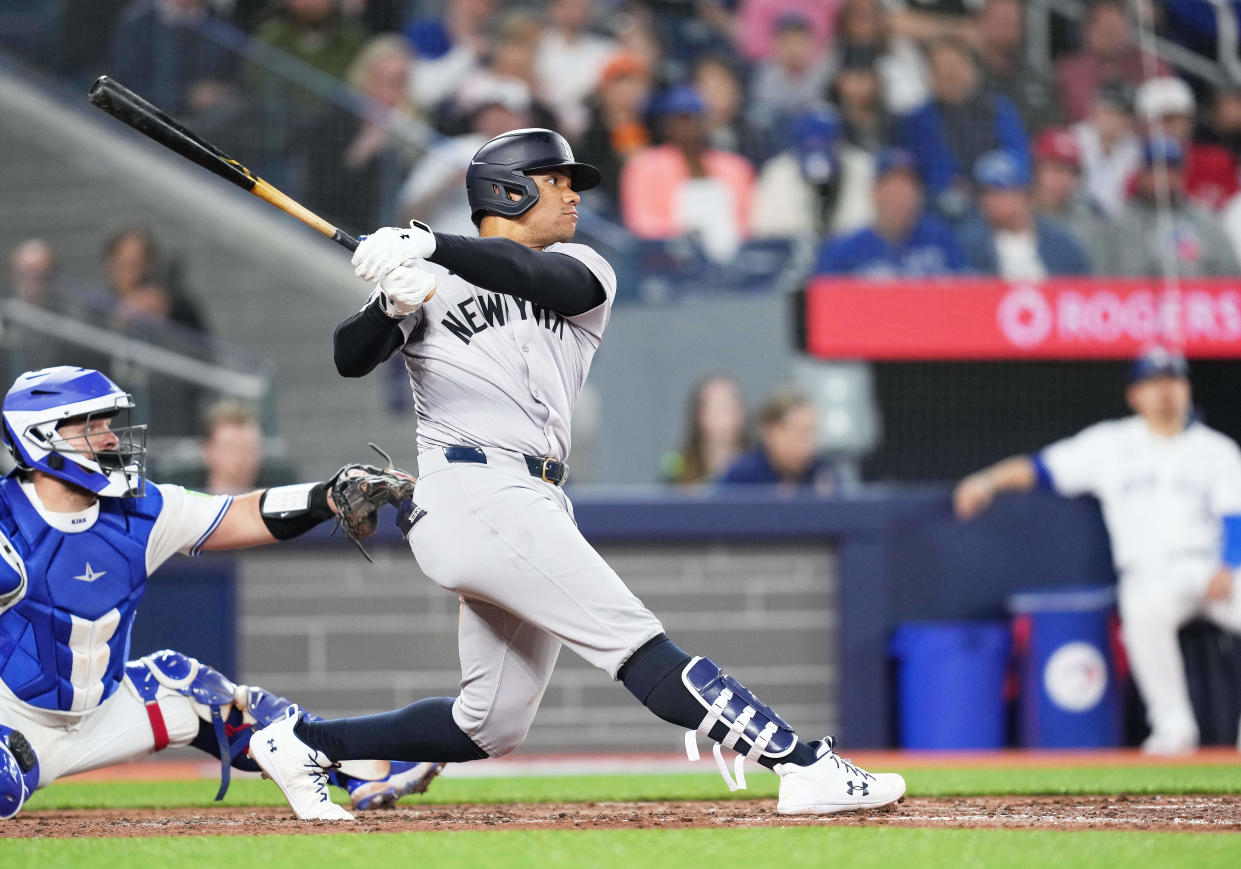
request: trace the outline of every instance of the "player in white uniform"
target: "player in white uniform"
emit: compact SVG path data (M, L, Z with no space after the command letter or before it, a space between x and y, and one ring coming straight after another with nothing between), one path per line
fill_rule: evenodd
M253 729L286 714L292 703L260 688L237 685L213 669L170 649L128 662L130 633L149 576L173 555L255 546L293 537L336 515L372 522L376 500L354 507L354 487L364 474L372 491L390 476L401 485L389 502L408 492L413 481L397 472L347 465L331 481L274 488L238 496L212 496L145 481L145 426L115 426L113 421L133 407L133 399L98 371L62 366L22 374L3 399L3 435L18 468L0 483L0 820L16 815L31 792L63 776L125 761L170 746L194 745L221 758L223 781L217 800L227 788L229 766L258 770L246 753ZM339 772L333 782L349 790L355 808L374 808L394 802L401 794L424 790L441 765L363 761ZM330 801L323 787L317 817L349 815Z
M1236 572L1241 563L1241 451L1233 441L1192 418L1188 366L1180 354L1156 347L1136 360L1126 397L1136 416L1098 423L1031 456L1012 457L962 480L953 494L956 515L966 520L983 511L999 491L1046 487L1066 496L1094 495L1101 503L1119 578L1118 596L1123 638L1133 675L1145 703L1151 733L1142 748L1150 754L1174 754L1195 750L1199 734L1192 710L1176 632L1188 621L1199 614L1230 630L1241 631L1241 594L1235 589Z
M361 377L398 350L404 357L416 402L420 478L403 526L418 563L429 578L461 598L459 637L462 679L457 698L430 698L382 715L318 723L287 717L256 734L273 748L255 757L300 815L315 787L314 772L302 764L309 755L322 766L362 755L463 762L507 753L519 746L530 727L562 646L566 646L620 682L657 716L707 736L781 774L779 812L824 813L879 806L899 800L906 786L898 774L869 775L834 753L832 739L804 743L780 717L707 658L689 656L665 636L662 625L579 533L563 489L573 408L608 322L616 290L614 271L589 247L573 243L580 193L601 180L596 168L576 162L566 141L555 132L534 128L501 135L478 150L467 173L467 189L480 239L434 233L421 224L379 230L360 244L354 259L359 276L379 284L368 305L336 329L335 356L341 374Z

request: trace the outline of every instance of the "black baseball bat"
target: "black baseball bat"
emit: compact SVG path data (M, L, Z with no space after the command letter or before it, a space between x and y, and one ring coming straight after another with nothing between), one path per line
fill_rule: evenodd
M298 202L255 175L247 168L141 97L104 74L96 80L89 91L90 102L146 136L187 159L297 218L351 251L357 248L359 241L333 225Z

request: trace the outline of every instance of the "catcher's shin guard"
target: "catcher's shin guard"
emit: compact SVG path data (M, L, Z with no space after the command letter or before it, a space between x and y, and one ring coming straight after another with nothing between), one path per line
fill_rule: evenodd
M21 733L11 728L0 725L0 821L14 817L38 785L39 773L37 758L33 748Z

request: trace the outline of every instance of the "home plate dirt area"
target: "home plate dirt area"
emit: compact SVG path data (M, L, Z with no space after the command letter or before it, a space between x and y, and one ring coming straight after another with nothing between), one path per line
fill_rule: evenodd
M363 813L355 823L301 822L280 810L237 807L178 809L32 811L0 825L0 838L160 837L165 836L341 833L348 832L386 833L407 831L654 828L803 826L807 825L1019 829L1241 832L1241 795L1163 796L1125 796L905 798L897 807L828 816L790 817L775 815L775 800L708 802L606 802L554 804L418 805L377 813Z

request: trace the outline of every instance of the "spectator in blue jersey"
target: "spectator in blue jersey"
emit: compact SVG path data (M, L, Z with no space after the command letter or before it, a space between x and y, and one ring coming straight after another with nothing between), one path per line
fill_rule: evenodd
M835 491L839 484L839 477L830 463L818 454L816 414L813 406L805 395L791 388L782 388L775 391L765 402L759 413L760 446L739 456L719 480L721 485L768 485L791 491L802 489L824 493Z
M498 6L497 0L447 0L440 16L414 19L404 30L418 60L417 73L413 81L416 103L425 108L432 108L450 96L470 73L481 67L491 47L484 31L486 23Z
M1034 212L1029 190L1030 174L1008 151L993 151L980 158L974 169L974 180L980 189L979 214L961 224L959 236L971 268L979 273L998 276L1011 281L1041 281L1050 276L1083 275L1092 273L1090 260L1078 242L1064 229Z
M911 156L905 151L890 149L881 153L876 163L876 181L873 189L875 216L874 225L823 243L818 259L816 274L854 275L878 279L901 277L922 278L961 273L965 268L965 256L950 228L940 218L923 212L923 190Z
M1016 107L1006 96L985 89L976 59L968 43L953 36L944 36L933 42L928 51L931 73L931 99L899 120L895 129L895 142L912 153L933 207L954 219L967 213L970 202L969 172L983 154L998 149L1010 152L1025 168L1029 167L1029 144L1026 130Z

